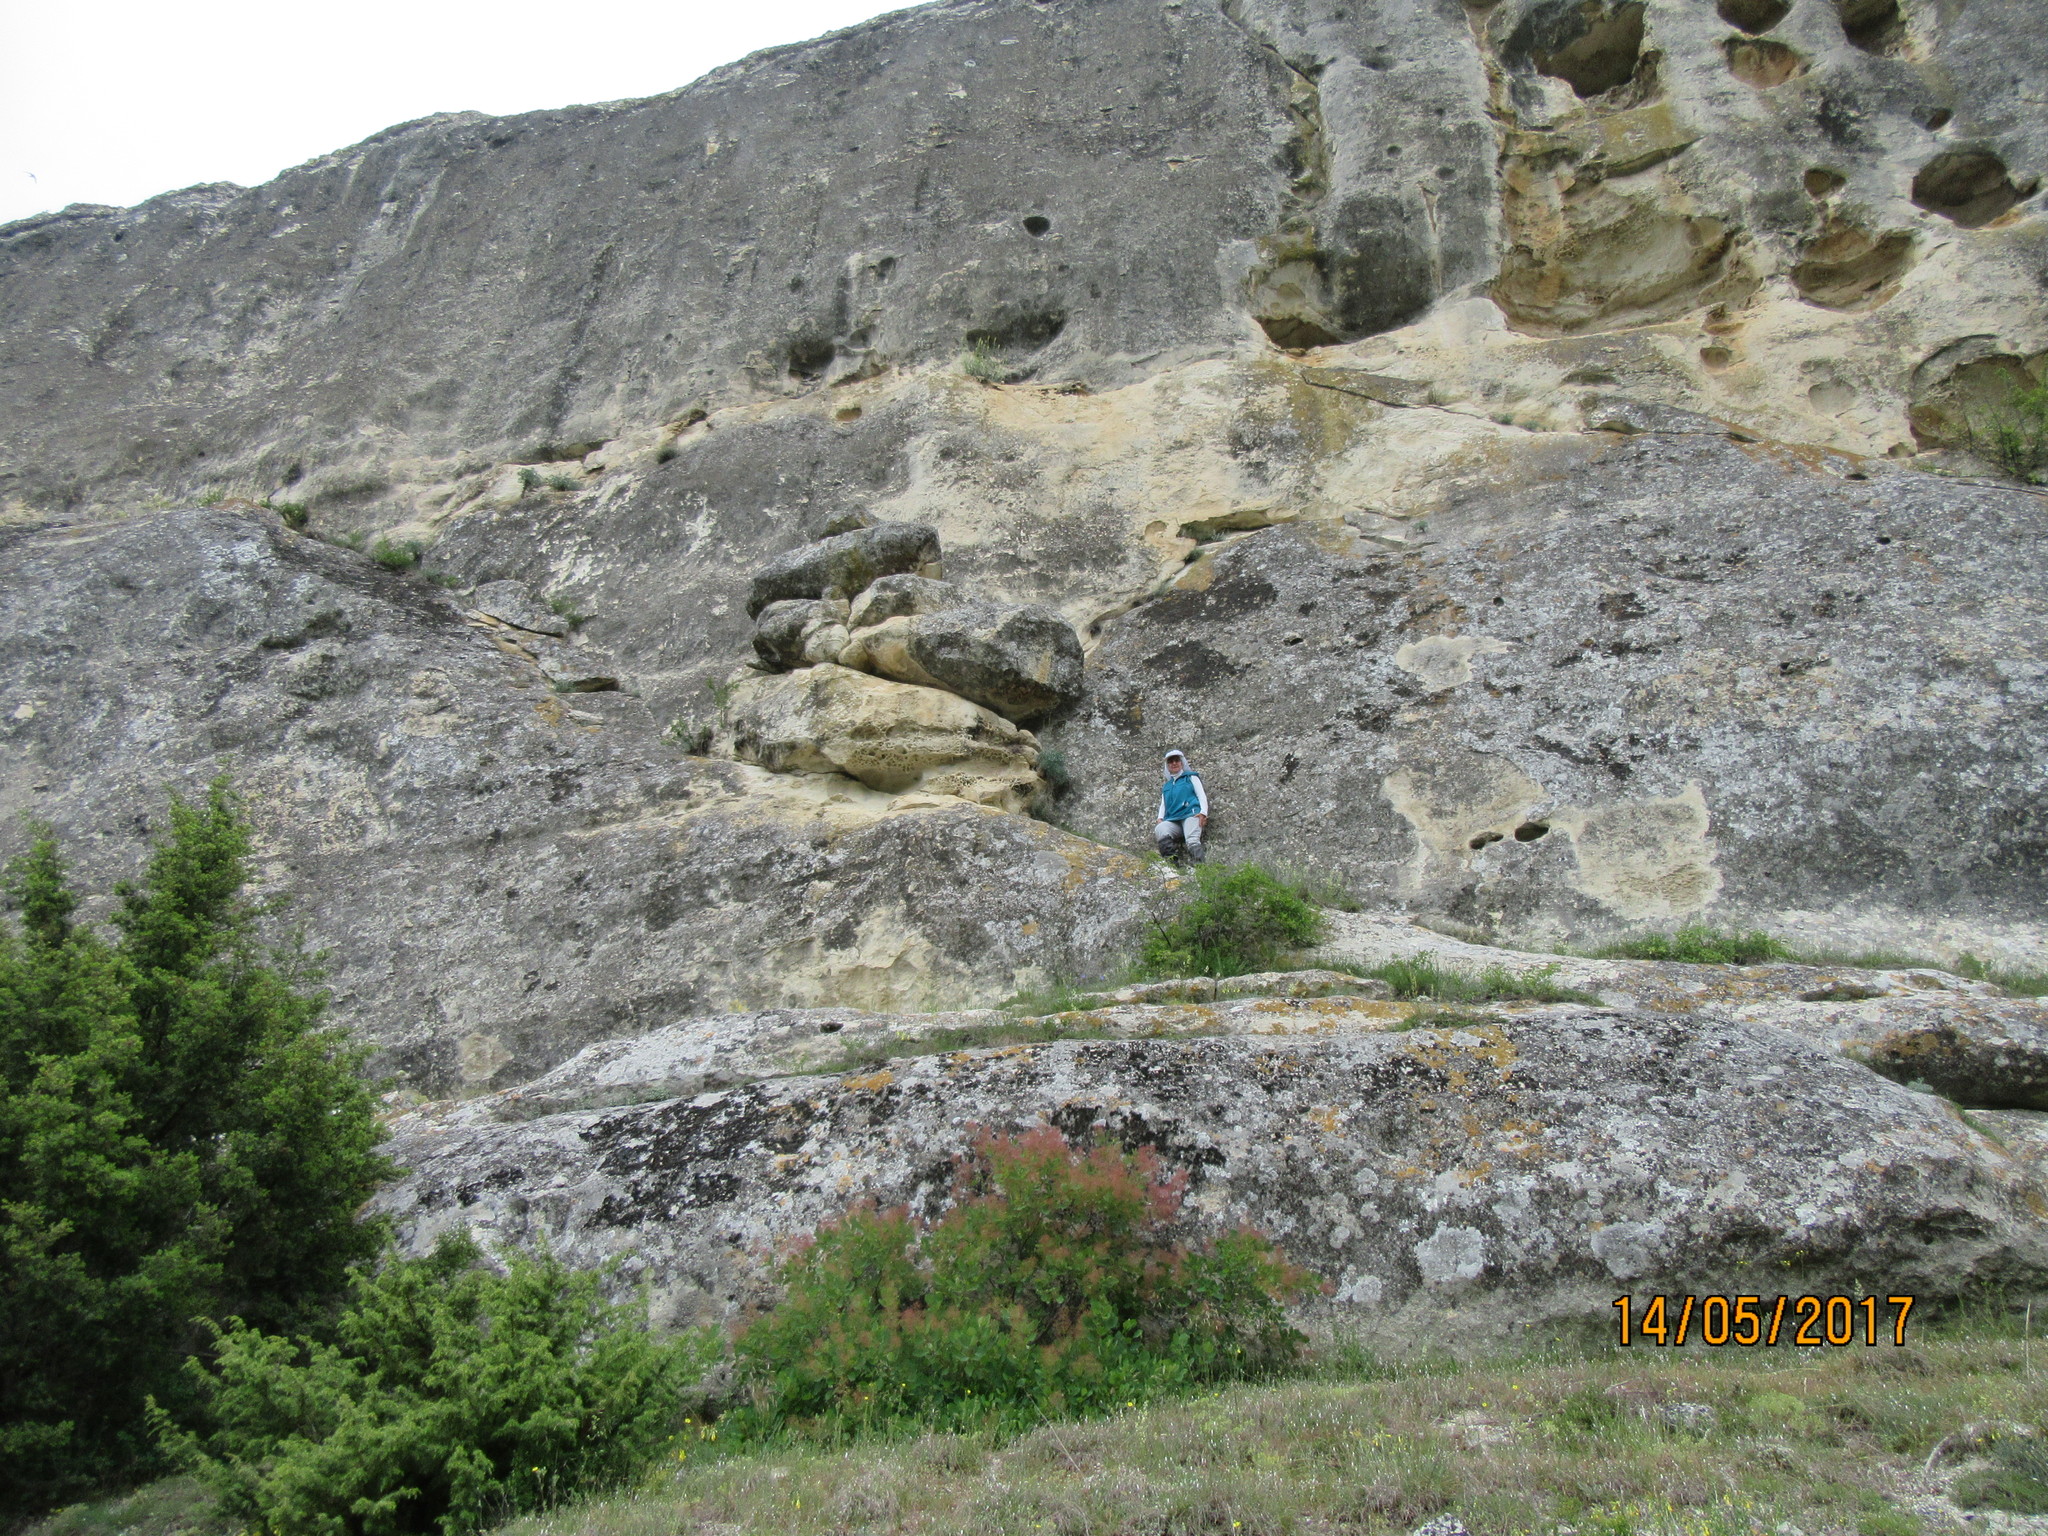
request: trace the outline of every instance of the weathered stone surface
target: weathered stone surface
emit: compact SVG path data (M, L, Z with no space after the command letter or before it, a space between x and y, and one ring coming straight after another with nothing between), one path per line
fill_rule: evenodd
M783 773L844 773L875 789L895 794L915 790L948 795L1013 811L1024 809L1040 790L1034 738L990 711L939 689L900 683L826 664L779 676L743 678L725 705L719 753Z
M1032 720L1077 700L1082 692L1083 654L1078 636L1066 619L1046 607L978 602L910 616L892 617L854 632L840 659L842 665L905 681L946 689L1019 722Z
M845 602L861 594L876 578L897 574L937 575L940 559L939 535L931 528L916 524L879 523L826 537L781 556L753 576L746 609L750 618L757 616L769 603L792 599L833 597Z
M260 888L293 896L291 914L332 957L333 1016L378 1050L372 1067L439 1094L525 1082L589 1043L719 1007L817 1006L944 1008L996 998L1059 975L1100 973L1134 941L1159 885L1135 859L1030 821L934 795L892 798L838 776L796 779L686 756L660 733L642 702L618 691L555 696L534 656L541 640L478 618L424 584L283 528L274 517L216 510L0 533L0 855L21 847L24 813L52 822L89 889L135 873L147 837L161 830L165 786L191 797L224 768L248 798L257 831Z
M1949 1295L1972 1281L2023 1281L2048 1267L2048 1232L2028 1206L2041 1195L2029 1171L1940 1102L1772 1028L1582 1009L1547 1009L1537 1016L1463 1029L1199 1039L1076 1041L924 1056L845 1076L786 1078L630 1108L554 1114L515 1125L400 1121L393 1154L412 1171L377 1201L411 1250L454 1228L521 1245L545 1240L577 1264L631 1251L630 1274L651 1284L660 1314L680 1320L725 1318L763 1295L765 1255L863 1195L928 1209L944 1198L950 1158L978 1133L1050 1122L1070 1135L1154 1144L1191 1175L1190 1226L1214 1232L1252 1220L1334 1284L1327 1306L1394 1346L1432 1340L1465 1349L1603 1315L1617 1288L1675 1292L1757 1288L1755 1276L1795 1263L1802 1291L1878 1289Z
M550 636L566 636L570 631L570 624L540 601L526 583L513 580L501 580L481 584L468 596L467 605L475 611L521 629Z
M1650 432L1619 440L1532 441L1514 485L1491 469L1447 493L1411 546L1379 549L1300 524L1254 532L1197 561L1152 599L1105 623L1082 706L1043 734L1072 774L1061 818L1092 834L1141 848L1166 744L1191 750L1219 813L1209 838L1216 856L1269 858L1329 870L1372 904L1396 901L1477 928L1552 943L1695 920L1760 927L1834 950L1885 947L2038 963L2048 754L2048 677L2033 659L2048 640L2048 608L2009 562L2048 530L2048 500L1722 436Z
M772 670L783 671L837 659L847 642L847 606L844 599L785 599L767 604L758 615L752 643L757 657Z
M934 613L963 604L967 599L958 587L951 583L926 577L905 574L882 577L869 586L852 606L848 629L857 630L896 617Z

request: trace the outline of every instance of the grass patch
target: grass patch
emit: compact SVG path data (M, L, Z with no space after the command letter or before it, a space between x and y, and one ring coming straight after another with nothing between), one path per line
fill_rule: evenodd
M1554 962L1520 974L1496 963L1474 973L1444 966L1433 956L1425 954L1384 964L1364 973L1387 983L1396 998L1470 1003L1508 1000L1598 1004L1601 1000L1590 992L1559 986L1552 980L1558 968Z
M840 1055L805 1071L825 1075L877 1070L892 1060L944 1054L958 1051L1063 1040L1118 1038L1112 1031L1085 1025L1062 1025L1058 1015L1079 1011L1069 1008L1049 1016L1034 1016L1012 1024L943 1028L913 1037L896 1037L851 1045Z
M1461 1365L1443 1359L1391 1364L1354 1347L1328 1349L1305 1376L1274 1385L1222 1387L1078 1422L1049 1422L1025 1434L902 1434L833 1442L797 1437L753 1448L701 1437L680 1448L658 1481L633 1497L569 1506L513 1523L505 1536L660 1536L711 1528L731 1536L820 1536L840 1532L942 1531L967 1536L1158 1532L1285 1536L1323 1531L1401 1536L1437 1514L1454 1513L1483 1536L1576 1529L1584 1536L1758 1536L1787 1521L1805 1531L1911 1536L1918 1525L1886 1492L1945 1435L1975 1419L2048 1415L2048 1375L2023 1372L2019 1342L2003 1331L1927 1334L1901 1350L1675 1352L1601 1349ZM1684 1430L1632 1410L1614 1389L1713 1407L1712 1427ZM1472 1444L1459 1420L1495 1425L1493 1442Z
M373 562L384 568L395 572L409 570L417 565L425 552L427 546L420 540L394 541L379 537L368 551Z
M1758 929L1745 933L1718 930L1702 925L1691 925L1670 934L1642 934L1601 947L1593 953L1600 958L1626 958L1696 964L1750 965L1792 959L1792 950Z
M1172 917L1157 925L1140 952L1136 968L1141 980L1200 976L1227 977L1280 968L1287 955L1320 942L1326 926L1321 914L1293 884L1256 864L1209 864L1197 865L1189 879L1190 893Z
M1990 1467L1963 1475L1953 1488L1953 1500L1964 1509L1993 1509L2015 1514L2048 1515L2048 1444L2039 1439L2007 1436L1992 1443Z
M577 610L572 600L563 594L550 594L545 599L546 605L552 613L566 622L572 630L579 629L590 620L591 615Z

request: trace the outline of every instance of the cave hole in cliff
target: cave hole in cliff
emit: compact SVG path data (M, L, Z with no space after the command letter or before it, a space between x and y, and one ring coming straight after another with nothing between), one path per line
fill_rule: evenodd
M1022 226L1028 234L1034 237L1042 237L1051 230L1051 220L1043 215L1033 214L1025 217L1022 221Z
M1716 8L1719 16L1727 24L1750 34L1758 34L1775 28L1790 11L1790 0L1720 0Z
M1917 206L1945 217L1963 228L1978 228L2001 216L2036 189L2037 183L2022 189L2015 186L2003 160L1992 152L1979 149L1947 150L1925 164L1913 178L1910 197Z
M800 337L791 343L786 354L787 369L791 376L804 380L814 380L821 377L829 367L837 350L830 339L810 336Z
M1548 823L1538 822L1528 822L1517 827L1514 832L1514 836L1517 841L1525 843L1536 841L1547 835L1550 829Z
M1838 172L1820 167L1812 167L1804 173L1803 184L1808 195L1818 200L1831 196L1846 184L1846 178Z
M1867 52L1884 55L1896 53L1905 40L1905 20L1897 0L1836 0L1838 13L1845 36L1855 46Z
M1469 847L1474 850L1479 850L1495 842L1503 841L1503 834L1496 832L1486 832L1472 838L1469 843Z
M1723 43L1723 48L1731 73L1748 85L1760 89L1774 87L1805 74L1810 66L1806 57L1787 45L1772 40L1751 38L1732 38Z
M1587 0L1578 11L1584 26L1577 36L1552 49L1536 48L1530 56L1538 72L1565 80L1580 98L1593 98L1632 80L1641 56L1644 36L1645 6L1638 0L1630 0L1610 10L1595 0Z

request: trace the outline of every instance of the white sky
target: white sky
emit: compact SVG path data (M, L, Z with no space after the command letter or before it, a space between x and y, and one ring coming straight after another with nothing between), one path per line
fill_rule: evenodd
M255 185L308 158L352 144L389 125L445 111L476 110L498 115L664 93L760 48L803 40L910 4L910 0L358 0L342 7L268 0L0 0L0 223L80 202L130 205L162 192L213 180Z

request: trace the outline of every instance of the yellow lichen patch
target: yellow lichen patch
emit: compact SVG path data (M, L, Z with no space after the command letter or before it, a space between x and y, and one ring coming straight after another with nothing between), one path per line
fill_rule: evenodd
M1308 1120L1326 1134L1335 1135L1341 1131L1343 1114L1335 1108L1319 1106L1308 1110Z
M877 1092L886 1088L894 1083L893 1071L885 1068L871 1074L849 1077L843 1080L844 1089L854 1092Z
M534 701L533 712L551 727L558 727L569 723L569 716L564 706L552 695Z

